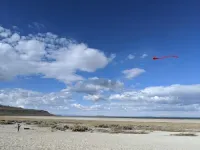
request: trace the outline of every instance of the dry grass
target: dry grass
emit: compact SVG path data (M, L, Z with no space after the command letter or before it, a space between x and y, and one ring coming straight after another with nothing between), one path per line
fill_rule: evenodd
M114 128L122 130L132 130L134 127L131 125L127 125L113 124L98 124L100 125L95 125L95 127L100 128Z
M9 125L14 124L18 121L10 120L0 120L0 124L5 125Z
M200 130L200 123L186 123L180 122L182 123L170 122L149 122L129 121L117 121L87 120L64 119L58 117L58 119L50 119L47 117L48 119L29 118L11 117L13 116L8 117L4 117L0 116L0 124L12 124L16 122L25 122L26 124L30 124L37 125L41 127L51 127L56 126L59 124L72 125L72 127L68 127L73 131L78 131L82 132L83 131L87 131L93 128L106 132L109 132L101 129L110 129L112 133L113 132L116 133L121 132L121 133L126 131L127 129L127 132L144 131L160 131L181 132L199 132ZM53 129L60 130L65 130L60 128L62 127L57 127L57 129L55 128Z
M140 131L125 131L122 133L131 134L149 134L151 132L147 131L142 131L144 130Z
M118 125L119 126L113 126L109 129L111 129L110 132L111 133L117 133L132 134L147 134L150 133L144 130L134 130L132 126L129 125L125 126L126 125L122 126Z
M197 134L193 133L179 133L175 134L170 134L173 136L199 136Z
M65 131L68 130L70 127L67 125L61 125L57 124L59 125L56 124L50 127L52 128L50 129L55 130Z
M95 127L100 128L109 128L110 126L106 124L97 124L99 125L95 125Z
M117 123L109 122L104 123L106 124L101 123L99 124L97 123L93 126L100 128L114 128L114 130L133 130L140 130L157 131L165 131L176 132L193 131L200 131L200 125L196 123L172 123L154 122L115 122Z
M91 131L91 130L88 126L82 125L75 125L70 128L73 132L82 132Z
M96 128L92 130L95 132L106 133L111 133L110 129L108 128Z
M134 126L132 125L125 125L121 127L124 129L122 130L130 130L134 129Z
M34 124L38 125L40 127L51 127L55 125L57 123L45 121L40 121L38 122L34 122Z

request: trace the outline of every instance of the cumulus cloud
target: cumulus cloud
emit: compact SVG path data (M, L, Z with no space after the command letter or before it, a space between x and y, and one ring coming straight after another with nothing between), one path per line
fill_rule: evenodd
M143 112L151 113L152 112L157 112L157 114L153 113L153 115L158 115L160 111L161 112L191 112L199 112L200 110L200 84L188 85L182 85L174 84L176 85L166 86L162 86L148 87L140 90L136 90L128 91L116 94L111 94L108 99L109 99L111 103L107 104L111 111L122 110L127 112L127 114L128 114L133 111L138 113ZM176 116L176 114L171 114L172 116ZM178 116L180 115L182 114L178 114Z
M44 93L27 90L21 89L4 89L0 90L0 104L29 108L33 108L49 110L56 112L59 111L63 111L63 113L67 113L65 112L71 110L74 108L84 111L92 112L98 110L99 113L104 113L108 115L118 113L120 115L126 112L128 112L124 114L129 115L133 112L141 113L142 112L185 112L183 111L192 112L200 112L200 84L190 85L180 85L177 84L169 86L161 86L149 87L139 90L132 90L123 92L115 93L110 94L110 96L106 96L103 94L89 94L85 95L82 99L79 99L79 103L73 99L73 93L65 89L60 91L61 92ZM84 105L80 103L83 99L93 101L97 104ZM102 100L107 100L105 101L102 104ZM73 114L77 114L74 110Z
M113 54L108 58L102 51L93 48L89 48L86 44L82 43L78 43L72 40L67 39L54 34L49 32L47 33L39 33L35 35L31 34L24 36L14 32L11 32L11 30L0 27L0 80L6 80L11 79L17 76L22 76L38 74L46 78L54 78L63 82L67 83L84 79L83 77L77 74L77 71L93 72L99 69L106 67L107 64L117 56Z
M72 92L84 93L92 95L94 94L101 93L105 91L117 91L123 89L124 85L124 83L120 81L116 81L107 79L100 78L94 77L96 78L89 78L88 80L82 81L77 82L74 86L68 87L68 90Z
M174 84L176 85L166 86L161 86L149 87L139 90L135 90L127 91L119 93L111 94L110 96L106 97L102 94L87 95L83 97L84 99L93 101L98 102L102 100L109 100L109 103L103 103L99 109L101 109L105 111L109 110L111 114L114 112L118 112L118 111L122 112L125 111L127 115L134 111L135 112L169 112L171 111L182 112L186 111L191 112L200 111L200 86L199 84L193 85L182 85Z
M106 100L106 98L102 95L99 94L89 95L90 94L86 95L83 97L83 99L88 100L95 101Z
M128 60L129 59L131 60L135 58L135 56L131 54L129 54L128 56Z
M176 85L166 86L162 86L148 87L141 90L135 91L124 92L120 94L114 94L109 97L109 99L114 100L120 100L137 101L142 102L140 101L149 102L159 103L172 104L181 104L185 105L190 104L199 104L200 102L200 84L192 85L182 85L174 84Z
M102 108L102 106L100 105L84 106L80 104L75 103L70 105L73 107L81 110L91 111L98 110Z
M144 58L148 56L147 54L144 54L140 57L143 58Z
M71 102L73 101L71 95L72 97L71 93L65 91L55 92L50 93L46 94L39 92L32 91L30 90L26 90L17 88L15 89L4 89L0 90L0 104L12 106L22 107L29 108L39 108L43 107L47 109L49 109L52 107L58 107L62 108L67 105Z
M20 39L20 38L19 34L15 33L13 34L12 35L12 36L6 40L10 43L13 43L19 41Z
M10 36L11 34L11 30L7 29L4 28L0 26L0 38L6 38Z
M67 91L68 90L72 92L82 93L91 94L95 94L100 92L105 88L99 85L97 85L86 83L82 81L79 82L77 82L74 86L68 87Z
M117 89L115 90L123 88L124 84L123 82L119 81L112 80L108 79L98 78L90 78L88 82L91 83L93 83L95 85L99 85L105 88L111 89L112 91L112 89L114 90Z
M128 69L121 72L125 75L125 78L130 79L134 78L140 75L146 71L144 69L136 68L131 68L133 69Z

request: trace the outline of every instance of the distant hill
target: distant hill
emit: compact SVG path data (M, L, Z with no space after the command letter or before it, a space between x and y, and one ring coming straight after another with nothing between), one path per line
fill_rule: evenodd
M0 116L53 116L53 114L51 114L47 111L41 110L30 109L26 109L18 107L7 106L1 105L0 106Z

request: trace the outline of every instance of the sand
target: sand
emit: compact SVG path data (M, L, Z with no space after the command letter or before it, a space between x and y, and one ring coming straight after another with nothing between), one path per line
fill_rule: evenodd
M170 136L171 132L161 132L155 131L149 134L138 135L132 134L119 134L99 133L95 133L83 132L85 133L67 131L63 132L64 131L57 131L53 132L48 128L40 128L35 126L29 125L23 125L19 133L17 131L16 125L0 125L0 150L200 150L200 136L190 137ZM31 130L24 130L23 127L30 127Z

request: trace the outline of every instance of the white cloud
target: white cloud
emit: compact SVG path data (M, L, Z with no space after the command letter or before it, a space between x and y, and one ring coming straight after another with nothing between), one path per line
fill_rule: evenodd
M49 32L44 34L39 33L35 35L30 34L27 36L23 36L16 33L12 33L10 30L0 27L0 36L2 37L0 40L0 79L2 80L11 79L17 76L22 75L24 76L32 74L37 74L41 75L46 78L54 78L63 82L67 83L79 80L83 80L84 78L76 73L78 72L76 71L94 72L98 69L104 68L109 62L113 60L117 55L113 54L109 57L105 56L103 52L97 49L89 48L86 44L82 43L78 43L74 41L64 38L59 38L59 36Z
M134 68L132 69L128 69L121 72L125 75L125 76L127 79L131 79L136 77L140 75L146 71L143 69L138 68Z
M135 58L135 56L131 54L129 54L128 56L128 60L129 59L131 60Z
M0 26L0 38L6 38L10 36L11 35L11 31L8 29L6 29Z
M33 22L33 23L28 25L29 28L35 28L39 30L43 28L44 28L46 27L42 24L37 22Z
M1 43L0 41L0 80L6 80L11 79L18 75L27 75L36 73L35 68L36 66L32 63L28 61L23 61L25 60L21 59L19 54L15 51L14 50L12 46L6 43Z
M110 62L114 59L116 58L116 54L111 54L110 58L109 59Z
M126 111L125 115L129 115L133 112L136 113L132 115L141 114L142 112L146 112L142 115L148 114L152 114L155 116L162 116L161 113L162 112L169 115L167 116L183 116L185 115L190 116L194 116L196 115L192 112L200 112L200 84L195 84L197 85L179 85L163 86L149 87L139 90L126 91L118 94L114 94L110 95L109 99L111 103L107 103L107 107L110 107L110 112L119 111ZM184 112L186 112L189 114L184 114ZM176 112L175 114L171 112Z
M113 102L103 107L109 107L111 113L116 112L121 112L121 114L124 110L126 113L126 115L130 116L132 114L133 116L137 115L136 116L143 112L146 112L142 115L144 116L148 116L149 114L153 114L153 116L162 116L160 112L171 113L170 117L171 116L183 116L179 113L178 115L178 112L182 112L182 113L186 112L189 114L193 112L200 112L200 104L191 104L187 105L175 104L163 104L147 103L125 102L127 103L121 102Z
M96 77L93 77L89 78L89 80L98 80L100 78Z
M149 102L159 103L172 104L181 104L185 105L192 104L200 104L200 84L192 85L180 85L177 84L169 86L164 86L148 87L144 89L137 91L136 90L134 91L125 92L120 94L114 94L109 97L109 99L114 100L120 100L137 101L142 102L140 101Z
M140 57L143 58L144 58L148 56L147 54L144 54Z
M98 78L94 78L96 79L92 78L94 79L88 81L89 83L93 83L95 85L100 85L101 86L109 89L112 90L122 89L124 85L124 83L120 81L116 81L108 79Z
M19 28L16 26L12 26L13 29L17 30Z
M96 85L82 82L82 81L78 82L74 85L76 86L70 87L68 89L69 91L74 92L80 93L95 94L100 92L105 88L99 85Z
M4 90L0 90L0 104L6 105L15 106L19 107L22 106L26 108L42 108L49 109L52 107L58 107L66 105L67 105L74 100L71 99L71 93L65 91L55 92L50 93L46 94L29 90L19 89L2 89Z
M42 57L46 54L45 47L44 43L41 42L36 40L30 40L26 41L19 41L17 45L14 47L15 49L18 53L20 57L20 59L27 61L41 61Z
M96 105L88 106L84 106L80 104L74 103L75 104L71 104L71 106L76 108L79 109L89 111L99 110L101 107L101 105Z
M137 115L143 113L143 115L148 114L158 115L162 112L169 113L176 112L175 116L179 112L186 112L190 113L195 112L200 112L200 84L195 85L181 85L161 86L149 87L139 90L134 90L128 91L112 94L107 97L103 94L99 94L85 95L82 99L94 101L96 103L89 105L85 106L81 103L77 103L77 101L73 100L73 93L65 89L59 92L47 93L48 94L28 90L18 89L4 89L0 90L0 104L23 107L28 108L34 108L41 109L50 110L50 112L61 112L65 114L68 112L73 113L71 114L81 113L85 111L90 112L86 115L92 115L93 111L98 112L99 115L117 115ZM75 112L77 111L72 109L75 108L81 110L81 112ZM102 100L109 100L102 103L101 99ZM181 115L181 113L178 114Z
M89 94L83 97L83 99L87 100L96 101L105 100L105 97L102 95L98 94L90 95Z
M200 110L200 84L195 84L197 85L179 85L163 86L149 87L139 90L135 90L127 91L117 94L111 94L108 98L101 94L91 95L87 95L83 97L84 99L89 100L96 101L94 102L98 103L102 100L109 100L109 102L103 103L99 109L104 114L109 115L113 114L114 116L117 111L119 115L126 114L124 115L129 115L133 112L135 113L132 115L137 115L143 112L144 112L158 116L160 112L166 113L167 112L184 112L186 111L191 113L194 112L199 112ZM87 110L93 111L88 108L91 106L87 106ZM170 115L173 116L173 114Z
M100 78L102 79L95 77L97 78L91 78L87 80L83 81L80 81L78 82L73 86L68 87L68 90L72 92L84 93L92 95L94 94L101 93L105 91L117 91L123 89L124 85L125 84L120 81L116 81L107 79L104 79Z

